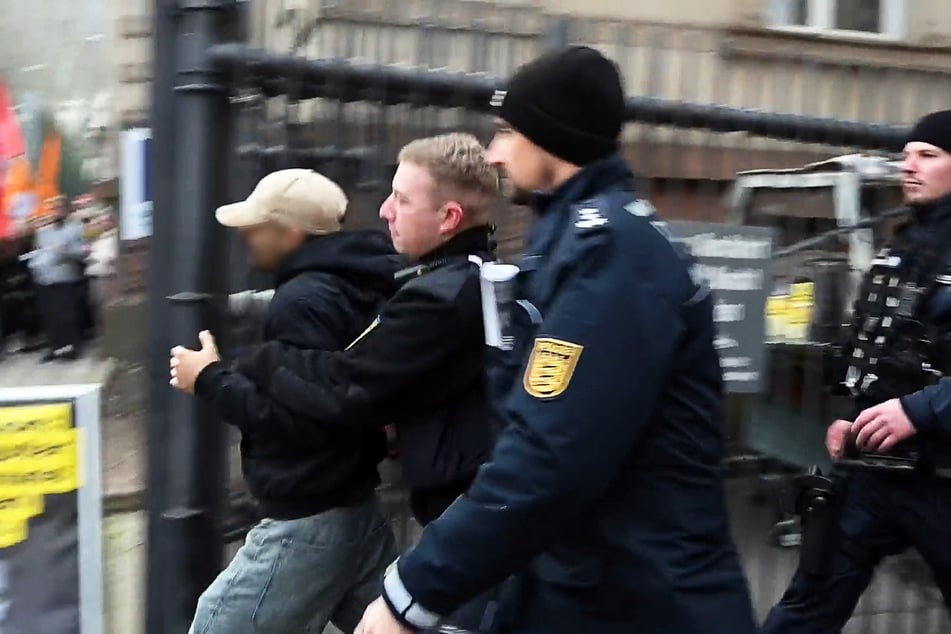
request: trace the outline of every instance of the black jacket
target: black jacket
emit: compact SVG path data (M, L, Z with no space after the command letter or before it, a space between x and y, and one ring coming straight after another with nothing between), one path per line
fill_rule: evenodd
M306 434L294 433L301 425L301 415L272 400L246 376L248 360L239 358L236 370L227 369L223 363L212 364L201 373L196 382L196 394L211 403L219 416L242 431L242 468L250 490L259 499L264 516L283 519L310 516L330 508L355 504L367 499L379 483L377 465L385 449L381 418L373 425L343 429L309 429ZM312 239L287 259L277 273L275 294L268 309L264 339L289 349L339 350L345 347L370 323L382 303L397 289L393 274L402 264L386 237L375 232L346 232Z
M290 437L324 436L328 429L348 430L393 421L397 430L404 479L414 492L414 510L424 524L442 511L466 487L491 450L485 403L481 301L477 267L468 261L468 255L489 258L488 233L484 227L462 233L422 260L406 283L382 309L378 319L347 351L291 350L276 344L265 344L256 358L253 379L278 403L295 413L297 428L286 431ZM420 500L427 492L440 501L432 504Z

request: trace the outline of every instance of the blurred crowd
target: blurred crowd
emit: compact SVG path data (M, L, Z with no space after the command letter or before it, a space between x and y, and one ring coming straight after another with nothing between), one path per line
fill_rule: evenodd
M112 212L87 196L71 200L61 196L52 201L47 213L18 222L9 238L0 241L0 355L43 351L42 361L69 361L80 357L85 344L95 339L99 330L101 312L109 296L108 288L114 278L118 253L118 233Z

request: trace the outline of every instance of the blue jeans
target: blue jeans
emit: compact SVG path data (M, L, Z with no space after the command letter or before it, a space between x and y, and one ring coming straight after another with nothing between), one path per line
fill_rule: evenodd
M356 507L334 509L314 516L291 520L264 519L249 532L245 542L229 565L200 597L190 634L276 634L321 633L329 621L348 634L356 627L367 605L380 594L382 578L386 568L396 557L396 539L376 498Z

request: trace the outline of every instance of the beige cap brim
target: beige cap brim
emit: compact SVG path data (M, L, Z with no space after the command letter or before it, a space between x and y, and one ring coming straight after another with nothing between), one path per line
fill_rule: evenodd
M253 226L267 222L267 216L258 206L248 200L222 206L216 210L216 218L219 223L227 227L237 228Z

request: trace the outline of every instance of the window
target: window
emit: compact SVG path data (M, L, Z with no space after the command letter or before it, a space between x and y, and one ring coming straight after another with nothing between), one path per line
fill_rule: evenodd
M862 35L895 39L900 39L906 36L909 1L905 0L772 0L770 4L771 14L771 22L774 27L809 32L829 32L846 36L851 35Z

